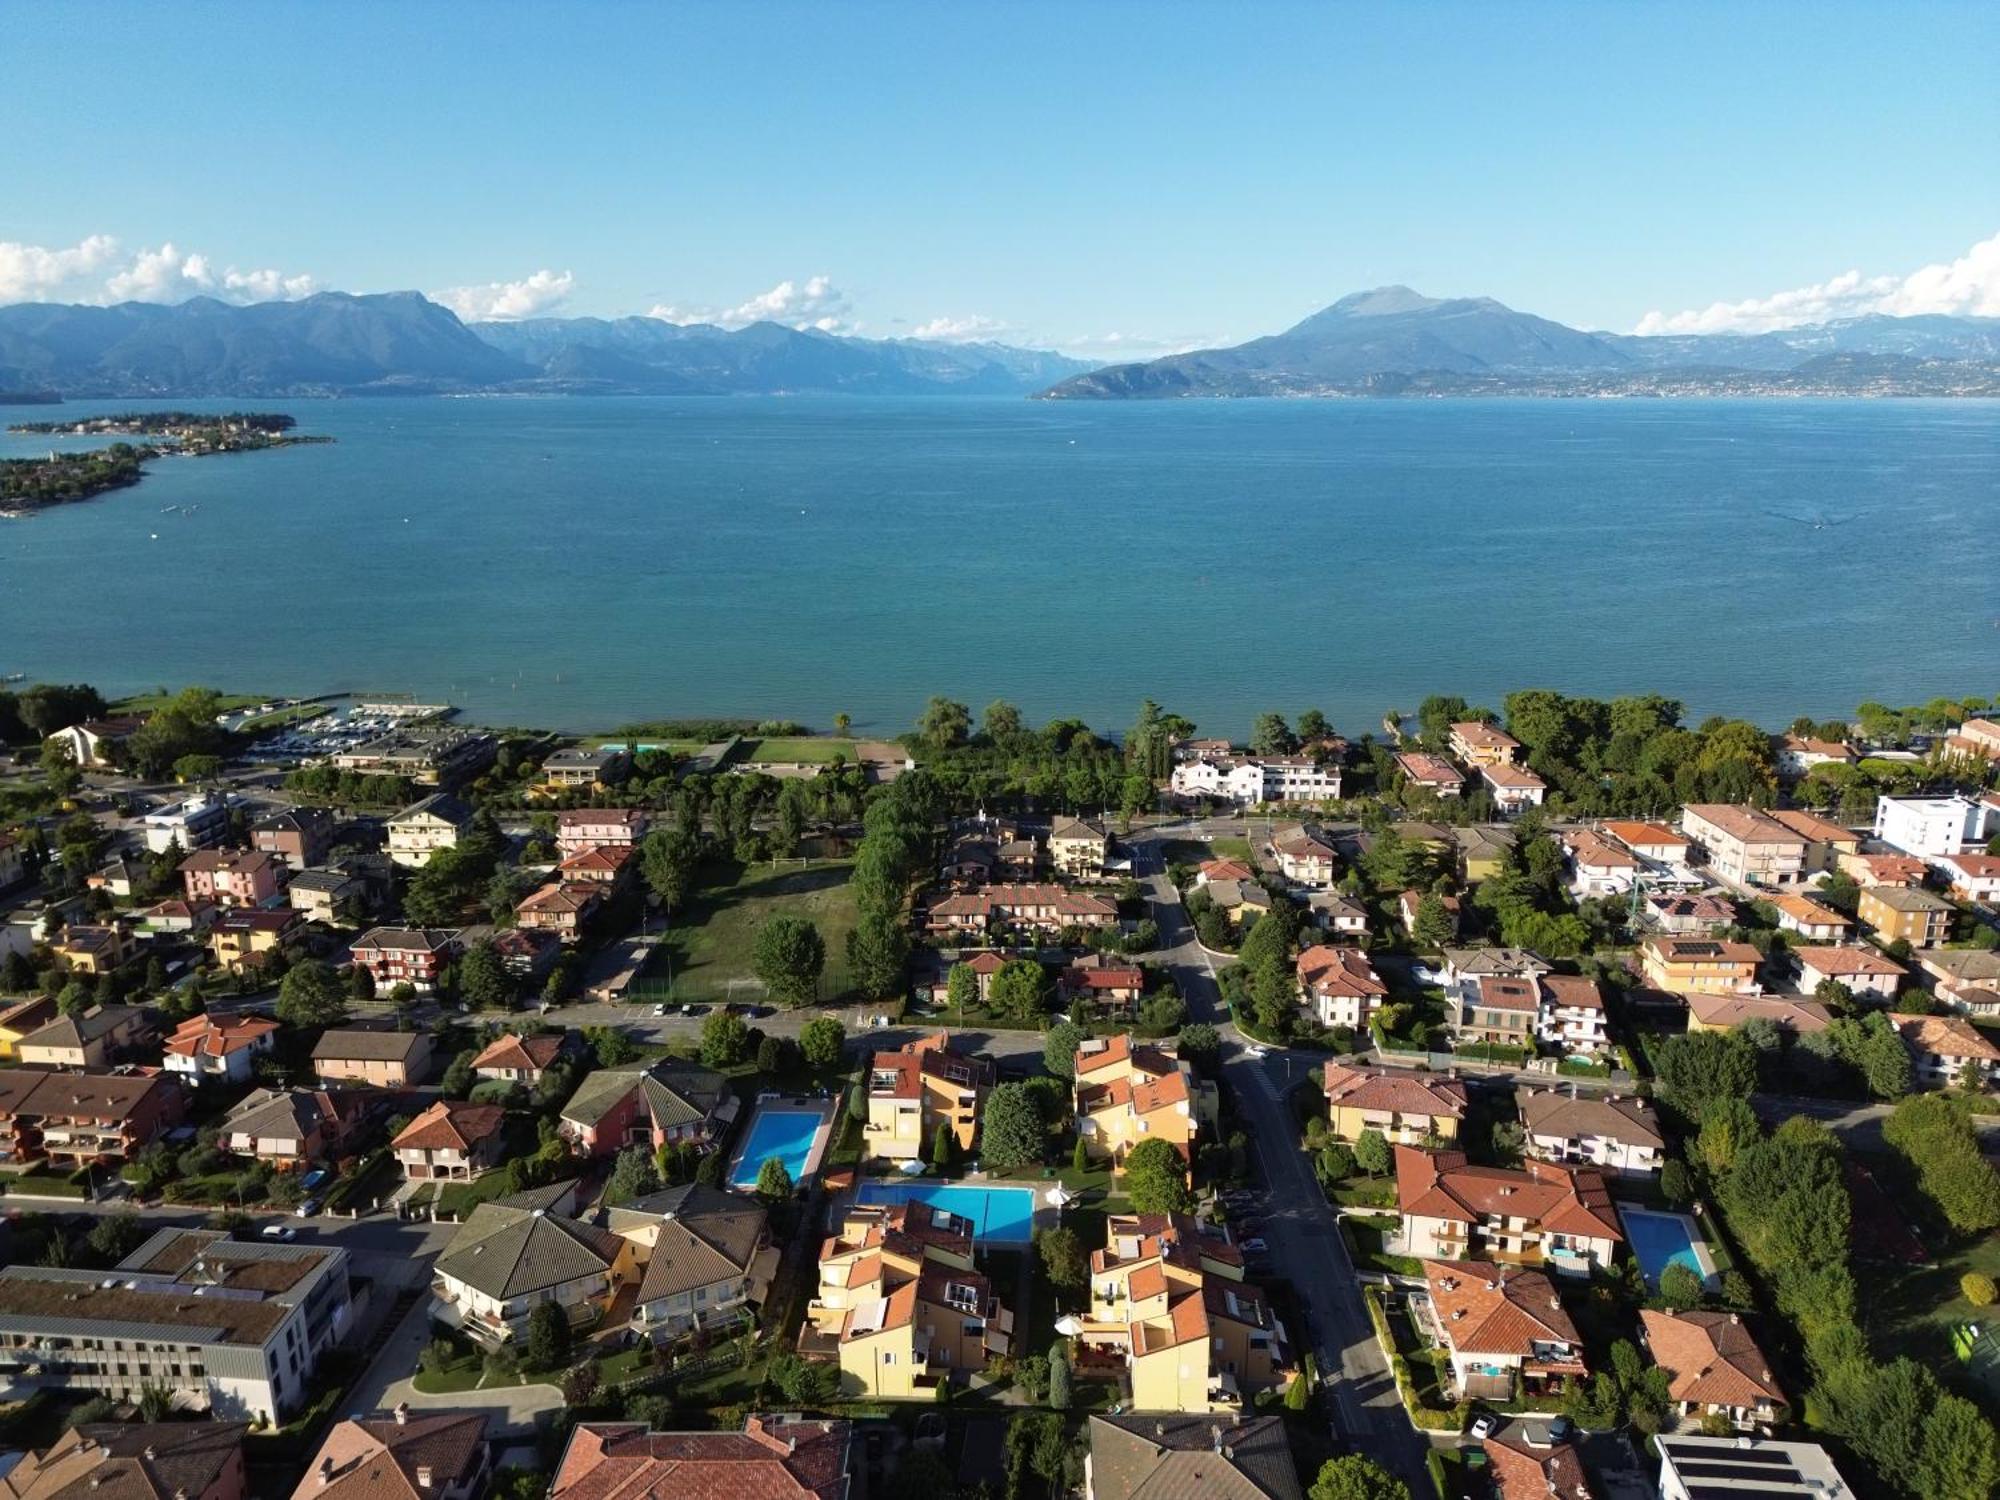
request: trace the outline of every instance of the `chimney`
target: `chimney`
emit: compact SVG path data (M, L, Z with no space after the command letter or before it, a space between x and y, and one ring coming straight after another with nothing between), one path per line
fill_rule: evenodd
M787 1438L787 1453L791 1454L796 1452L798 1441L797 1437L794 1435Z
M1156 1422L1154 1430L1157 1438L1164 1438L1167 1433L1166 1423L1162 1422Z
M143 1450L143 1456L145 1460L150 1461L155 1460L157 1455L154 1445L148 1443Z
M406 1426L408 1421L409 1409L407 1402L399 1402L394 1411L394 1419L398 1426Z
M427 1490L432 1487L433 1479L433 1467L425 1463L416 1467L415 1474L418 1487Z
M317 1470L317 1484L323 1487L331 1481L333 1467L331 1458L321 1458Z

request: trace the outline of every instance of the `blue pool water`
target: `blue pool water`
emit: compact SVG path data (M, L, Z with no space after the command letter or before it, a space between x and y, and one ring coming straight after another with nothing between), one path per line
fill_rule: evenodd
M967 1184L889 1181L863 1183L857 1201L866 1204L891 1204L920 1201L973 1222L975 1239L982 1244L1021 1245L1031 1243L1035 1192L1029 1188L986 1187Z
M782 1161L795 1185L803 1179L807 1159L815 1136L822 1123L822 1116L811 1112L762 1110L752 1120L749 1134L730 1184L739 1188L753 1188L765 1159L775 1157Z
M1695 1239L1687 1220L1682 1216L1627 1209L1623 1215L1625 1231L1647 1282L1656 1286L1667 1265L1678 1262L1706 1279L1707 1272L1695 1250Z

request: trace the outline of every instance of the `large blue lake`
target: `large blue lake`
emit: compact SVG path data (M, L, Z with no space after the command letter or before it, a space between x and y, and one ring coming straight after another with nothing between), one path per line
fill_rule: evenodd
M0 670L127 690L197 681L256 692L401 691L453 701L486 720L599 729L632 718L739 712L898 731L934 691L1122 728L1149 695L1216 731L1244 731L1258 710L1320 707L1352 733L1436 690L1487 702L1526 684L1603 695L1646 689L1773 722L1885 700L2000 691L2000 403L1887 401L1279 401L1058 404L1009 399L534 399L269 401L336 445L157 464L139 488L0 525ZM6 422L132 407L113 402L0 410ZM38 452L49 442L6 435L0 452Z

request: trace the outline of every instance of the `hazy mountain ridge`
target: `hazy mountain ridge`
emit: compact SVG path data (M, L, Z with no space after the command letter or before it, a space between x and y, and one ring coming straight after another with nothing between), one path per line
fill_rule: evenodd
M789 392L1029 394L1092 366L1057 355L999 345L858 339L761 323L738 330L669 324L656 319L547 319L467 325L448 309L415 292L360 295L330 292L295 301L237 305L203 297L179 304L21 304L0 308L0 389L53 390L74 397L173 397L532 391L757 394Z
M1617 394L1867 394L2000 395L2000 318L1870 316L1770 333L1642 336L1587 332L1512 309L1490 298L1436 299L1396 285L1350 295L1284 331L1239 345L1100 369L1060 383L1041 394L1058 399L1430 394L1610 395Z

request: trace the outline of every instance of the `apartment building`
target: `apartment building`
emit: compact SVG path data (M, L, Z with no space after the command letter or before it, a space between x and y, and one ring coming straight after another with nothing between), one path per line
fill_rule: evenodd
M351 946L352 961L368 971L378 995L386 995L395 985L407 983L420 994L434 992L445 965L457 957L461 949L458 930L438 928L375 927L355 940Z
M1200 1126L1192 1068L1160 1045L1138 1044L1129 1033L1106 1038L1094 1038L1081 1043L1075 1057L1074 1100L1078 1132L1090 1158L1121 1163L1131 1149L1145 1139L1165 1139L1188 1161Z
M1529 808L1543 805L1547 794L1547 784L1540 776L1525 767L1504 762L1478 766L1476 773L1487 788L1497 811L1504 816L1512 816Z
M1395 1150L1397 1199L1404 1253L1431 1260L1479 1258L1508 1264L1546 1265L1562 1274L1578 1276L1609 1268L1624 1237L1601 1170L1529 1159L1522 1169L1476 1166L1457 1150L1432 1152L1399 1145Z
M648 816L644 810L629 808L566 809L557 815L557 849L560 856L566 859L596 848L636 847L644 837L648 826Z
M251 826L251 848L283 862L288 870L295 872L320 864L331 851L336 824L331 810L315 807L292 807L278 810L262 818Z
M1872 834L1877 839L1907 854L1928 860L1982 848L1987 838L2000 831L2000 809L1987 800L1956 795L1941 797L1907 797L1883 796L1878 799Z
M935 932L982 936L996 929L1019 928L1054 936L1071 927L1098 929L1116 926L1118 915L1116 900L1051 884L1040 883L1020 885L1001 884L946 895L931 902L927 927Z
M1092 820L1073 817L1058 817L1053 823L1047 845L1051 864L1059 875L1073 879L1097 879L1103 876L1110 859L1111 836L1102 825Z
M1798 1035L1825 1030L1831 1020L1831 1013L1818 1002L1797 997L1756 992L1730 993L1703 993L1689 994L1686 1027L1689 1032L1733 1030L1751 1020L1768 1020L1778 1027Z
M573 944L581 940L589 923L603 905L607 886L597 881L553 881L524 896L515 907L516 923L525 930L553 932L564 944Z
M1091 1254L1090 1305L1074 1338L1079 1370L1123 1368L1132 1410L1166 1412L1240 1412L1249 1410L1258 1393L1284 1385L1293 1375L1293 1362L1284 1332L1262 1290L1244 1279L1243 1255L1224 1229L1184 1215L1112 1214L1105 1223L1105 1245Z
M1480 768L1502 765L1514 765L1520 760L1523 747L1520 742L1491 724L1479 720L1451 724L1449 732L1449 749L1464 764Z
M1332 839L1317 822L1301 822L1276 829L1271 836L1270 849L1286 881L1295 886L1318 888L1330 886L1337 877L1340 863L1339 854Z
M917 1201L894 1205L852 1205L838 1231L820 1248L818 1293L809 1305L800 1347L810 1354L831 1353L840 1365L842 1393L882 1399L935 1399L940 1386L984 1368L989 1359L1011 1352L1015 1319L976 1264L971 1222Z
M1682 809L1681 827L1688 837L1704 851L1708 867L1724 880L1739 885L1780 886L1798 884L1807 877L1807 838L1752 805L1690 804Z
M1906 974L1903 967L1873 948L1850 945L1804 946L1793 950L1793 956L1800 966L1799 989L1811 995L1822 982L1834 981L1845 985L1857 998L1877 1000L1886 1004L1894 999Z
M182 861L177 870L182 877L187 900L206 901L221 907L267 907L279 901L285 886L285 867L276 857L262 852L217 848L199 850Z
M239 908L216 914L208 935L210 951L220 965L234 971L245 971L257 969L274 953L280 952L301 930L301 917L297 911Z
M1651 935L1642 941L1639 954L1644 982L1650 987L1679 995L1731 995L1758 990L1757 970L1762 957L1756 948L1746 943L1717 939Z
M1885 945L1902 939L1914 948L1942 945L1949 939L1956 911L1950 902L1931 892L1917 887L1885 886L1864 888L1859 895L1857 918Z
M1845 915L1802 894L1786 893L1768 898L1768 903L1775 913L1778 928L1813 943L1838 943L1852 930L1853 923Z
M253 1089L221 1123L218 1143L231 1153L269 1164L276 1170L289 1171L334 1165L368 1112L369 1101L365 1093L299 1089Z
M352 1312L346 1253L334 1247L234 1241L217 1231L170 1228L158 1231L111 1272L21 1265L0 1268L0 1366L17 1384L136 1402L147 1387L166 1387L180 1404L206 1410L219 1420L279 1422L312 1399L314 1373L321 1356L345 1333Z
M1454 798L1462 795L1465 781L1464 774L1448 760L1427 752L1397 752L1393 758L1396 767L1410 784L1442 798Z
M57 1015L20 1039L17 1055L23 1066L76 1071L105 1068L133 1053L157 1033L150 1012L142 1007L112 1004L94 1006L71 1015Z
M1917 1083L1925 1087L1948 1087L1967 1084L1990 1088L2000 1070L2000 1050L1977 1028L1960 1016L1896 1017L1892 1019L1911 1054Z
M333 767L362 774L399 776L422 785L440 786L454 784L478 774L496 760L500 743L496 736L480 731L437 724L411 724L333 755Z
M386 848L392 863L405 868L422 868L438 850L454 848L471 827L473 816L471 807L456 796L441 792L432 794L391 816L386 823Z
M1496 1044L1522 1048L1533 1054L1541 1004L1540 991L1534 979L1504 976L1484 976L1459 987L1458 1000L1449 1017L1452 1034L1458 1043Z
M989 1060L965 1056L950 1049L948 1033L939 1033L910 1043L896 1051L875 1053L868 1074L868 1113L863 1132L863 1149L872 1160L927 1161L939 1126L949 1130L957 1152L970 1152L974 1146L982 1106L995 1081L995 1068Z
M47 1159L52 1169L73 1171L81 1166L125 1162L181 1121L186 1109L186 1096L174 1081L156 1070L107 1073L52 1072L30 1069L0 1069L0 1161L18 1165Z
M1658 1500L1707 1500L1739 1494L1753 1498L1767 1495L1808 1496L1815 1500L1856 1500L1856 1493L1844 1480L1825 1449L1816 1444L1774 1441L1753 1436L1661 1435L1654 1440L1660 1463Z
M248 1491L243 1446L249 1424L238 1422L111 1422L89 1422L67 1428L47 1449L13 1455L16 1460L0 1480L0 1493L8 1500L65 1500L75 1496L141 1500L245 1500Z
M160 854L177 847L185 853L209 848L223 841L227 836L235 800L225 794L196 796L149 812L142 817L142 835L148 852Z
M570 746L556 751L543 760L541 769L548 784L561 788L613 787L624 783L632 772L632 758L624 747L606 746Z
M1770 812L1770 817L1807 839L1806 871L1810 875L1832 870L1841 855L1859 852L1862 837L1845 827L1810 811L1781 809Z

